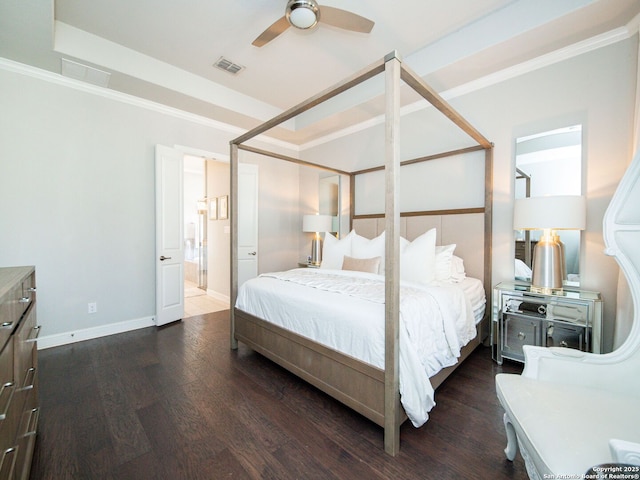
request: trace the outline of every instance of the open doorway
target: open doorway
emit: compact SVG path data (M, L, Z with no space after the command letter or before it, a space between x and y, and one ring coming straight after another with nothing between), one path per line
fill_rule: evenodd
M222 310L229 308L228 299L216 289L220 272L216 265L220 256L217 251L220 243L212 221L217 217L210 208L217 202L211 202L211 196L217 192L209 192L212 181L212 175L221 176L218 168L211 168L216 162L203 157L184 154L184 244L185 248L184 263L184 292L185 318ZM228 173L226 178L216 180L228 185Z

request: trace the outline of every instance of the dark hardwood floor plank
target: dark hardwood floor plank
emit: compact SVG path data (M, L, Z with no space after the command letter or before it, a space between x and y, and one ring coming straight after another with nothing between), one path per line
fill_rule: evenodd
M506 442L501 409L496 397L494 379L496 372L521 372L520 364L497 365L491 360L490 349L481 347L436 391L436 405L424 427L416 429L407 421L401 428L401 451L395 458L383 453L383 429L241 344L236 352L229 349L228 311L186 319L160 328L148 328L39 352L41 414L31 474L31 479L172 479L344 479L353 480L485 478L511 480L528 478L520 456L513 463L506 460L503 451Z
M110 366L116 371L109 371L108 365L101 369L96 369L98 382L97 386L101 397L105 416L110 433L116 458L121 461L125 461L148 452L151 448L146 433L128 399L127 394L128 385L123 382L123 378L117 373L123 367L117 368L113 365Z

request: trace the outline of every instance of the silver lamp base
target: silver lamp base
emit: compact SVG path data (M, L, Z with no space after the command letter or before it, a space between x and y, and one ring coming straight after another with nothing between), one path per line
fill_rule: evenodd
M317 234L312 241L312 246L310 264L315 265L320 265L321 261L322 241Z
M561 292L563 287L564 261L564 248L557 235L548 235L544 234L540 239L536 245L534 251L532 270L532 290L541 293L548 294Z

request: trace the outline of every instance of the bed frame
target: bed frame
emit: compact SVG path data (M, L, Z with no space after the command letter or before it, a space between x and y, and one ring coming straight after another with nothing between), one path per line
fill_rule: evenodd
M373 421L384 428L384 448L389 455L397 455L400 445L400 426L407 418L400 404L399 381L399 247L401 234L412 240L431 223L435 225L457 224L459 220L469 219L472 223L482 225L482 260L478 261L478 241L469 251L470 264L465 260L465 267L469 274L484 279L485 292L491 293L492 170L493 145L465 120L419 77L406 66L394 50L384 58L333 87L288 110L230 142L231 174L230 198L231 242L231 304L235 305L238 287L238 150L245 150L304 165L313 166L351 177L351 222L360 235L372 237L382 230L386 231L385 260L385 370L379 369L293 333L235 308L231 309L231 348L236 350L239 341L277 363ZM243 145L254 137L383 72L385 76L385 165L357 172L346 172ZM485 198L484 207L430 212L399 212L399 171L401 166L451 156L462 155L484 149ZM471 137L479 145L402 162L399 157L400 93L401 82L407 84ZM385 215L355 215L354 196L355 176L383 169L385 173ZM470 354L486 335L486 319L479 324L477 337L463 349L459 363ZM456 368L455 364L430 379L435 389ZM465 242L461 236L455 252L464 258ZM441 232L440 244L451 243L451 238Z

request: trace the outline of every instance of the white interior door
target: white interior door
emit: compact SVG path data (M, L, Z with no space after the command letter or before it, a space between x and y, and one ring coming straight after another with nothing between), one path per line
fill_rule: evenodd
M155 321L158 326L181 319L184 314L184 274L183 189L183 152L157 144L155 157L156 219L156 308Z
M239 163L238 168L238 286L258 274L258 165Z

